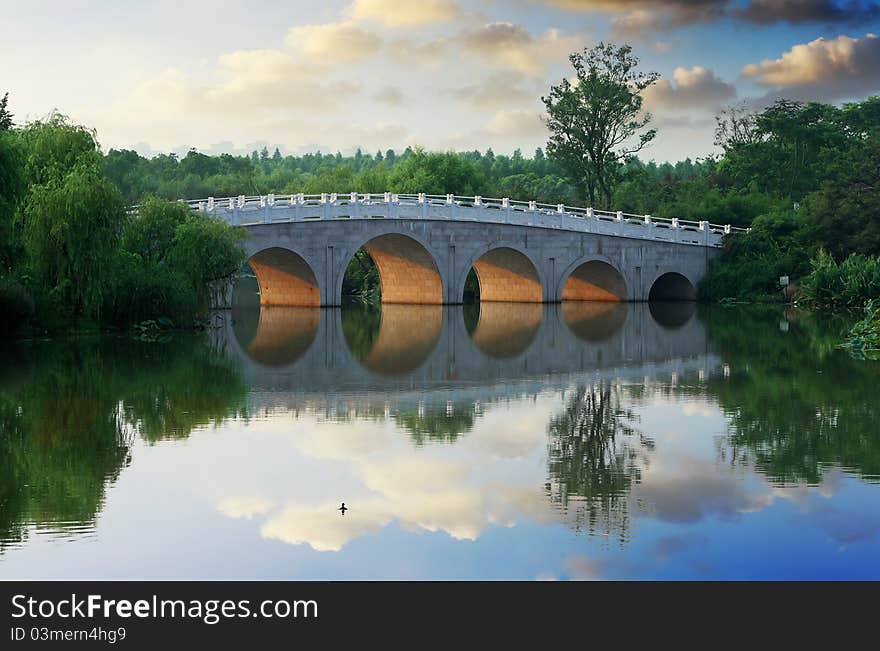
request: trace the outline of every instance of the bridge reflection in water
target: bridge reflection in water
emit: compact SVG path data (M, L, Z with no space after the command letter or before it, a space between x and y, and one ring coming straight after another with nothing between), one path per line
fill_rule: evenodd
M255 412L280 417L289 414L318 423L391 422L416 446L455 445L455 454L476 455L467 462L481 468L483 447L503 456L524 454L518 446L544 440L547 473L542 483L501 490L496 487L479 498L512 519L564 522L568 527L625 543L630 537L631 495L655 455L653 439L640 429L633 407L677 385L698 387L712 375L722 375L722 363L711 347L704 324L696 316L695 304L641 304L579 301L556 304L486 302L463 306L401 305L282 309L253 306L236 310L223 335L227 354L238 358ZM346 530L331 542L309 538L301 530L299 513L295 521L272 521L276 537L291 541L309 539L316 548L337 548L361 533ZM449 464L444 452L435 447L420 456L399 455L396 470L382 469L380 476L391 476L414 463ZM396 518L406 522L413 504L407 501L381 506L382 522ZM360 435L321 429L322 451L336 435L349 444ZM458 495L466 487L440 482L431 489ZM517 427L506 414L512 408L528 433L509 434ZM425 515L428 521L451 515L441 506ZM369 462L358 457L357 466Z
M472 306L409 305L339 308L313 308L243 307L234 310L219 335L228 354L238 359L249 384L259 391L316 395L349 390L372 393L450 389L476 395L476 387L500 383L509 386L558 376L561 386L575 375L633 380L678 370L713 371L720 362L710 348L704 325L696 318L693 304L648 305L640 304L578 302L555 305L512 303L485 303Z

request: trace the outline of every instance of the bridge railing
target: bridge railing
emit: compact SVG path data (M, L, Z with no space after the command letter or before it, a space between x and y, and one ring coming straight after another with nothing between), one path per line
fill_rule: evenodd
M477 196L388 193L340 193L244 195L233 197L201 199L186 201L191 209L210 213L238 226L279 221L296 221L300 219L400 217L400 207L404 208L405 218L455 219L541 226L579 231L595 229L601 233L708 246L720 246L723 235L748 230L704 221L693 221L572 206ZM278 207L286 212L277 216L273 214Z

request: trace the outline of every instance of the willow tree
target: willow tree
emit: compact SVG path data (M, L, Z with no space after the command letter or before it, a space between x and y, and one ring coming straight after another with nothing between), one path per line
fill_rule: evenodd
M655 129L645 129L651 119L650 113L643 111L643 92L659 78L659 74L638 72L638 58L632 55L632 48L628 45L617 47L612 44L600 43L594 48L571 54L569 58L575 72L575 80L563 79L560 84L552 86L548 96L542 97L547 113L546 124L551 132L546 151L561 164L589 204L609 207L614 177L622 162L642 150L656 135Z

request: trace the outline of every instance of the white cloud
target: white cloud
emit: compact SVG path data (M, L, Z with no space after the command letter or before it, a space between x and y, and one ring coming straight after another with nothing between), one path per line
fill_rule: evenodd
M378 52L382 44L381 37L352 23L326 23L297 26L290 29L285 40L286 44L301 51L316 63L329 65L363 60Z
M495 22L464 30L453 39L453 44L491 64L529 74L537 74L543 71L549 61L563 60L582 44L580 39L573 35L565 35L557 29L550 29L538 36L534 36L521 25L508 22Z
M861 38L854 38L844 35L831 39L819 38L805 44L798 44L782 54L780 58L746 65L742 70L742 74L753 79L762 86L786 89L787 96L829 100L840 99L877 91L880 87L880 38L870 33Z
M353 20L374 20L380 22L388 27L406 27L421 26L452 21L460 17L462 12L458 5L452 0L354 0L348 11Z
M674 71L672 80L662 78L644 91L645 103L650 110L667 109L715 109L737 97L735 85L723 81L712 71L701 66L695 66L690 69L677 67Z

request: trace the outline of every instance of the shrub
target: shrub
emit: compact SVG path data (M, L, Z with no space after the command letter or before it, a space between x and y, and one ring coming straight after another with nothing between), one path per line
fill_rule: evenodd
M860 309L870 300L880 298L880 258L853 254L840 263L821 249L811 263L812 271L804 280L801 287L801 296L804 302L814 307Z
M184 275L164 264L144 260L134 253L122 252L116 257L111 274L112 280L108 289L103 310L104 320L109 324L121 327L130 324L163 317L169 318L175 325L183 327L190 325L196 313L198 303L194 288Z

